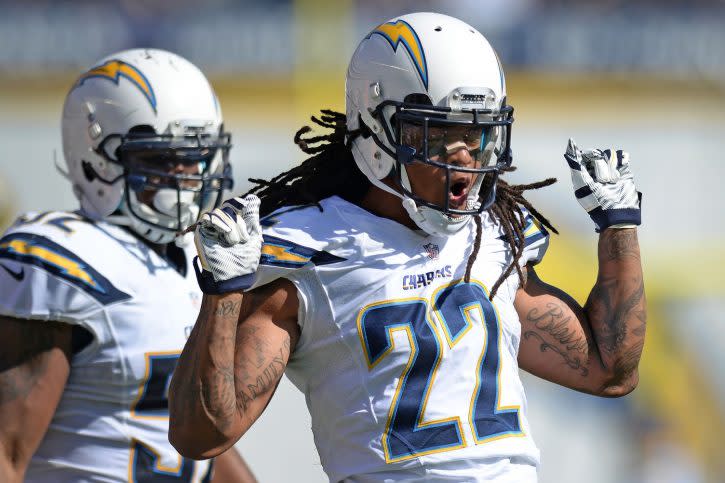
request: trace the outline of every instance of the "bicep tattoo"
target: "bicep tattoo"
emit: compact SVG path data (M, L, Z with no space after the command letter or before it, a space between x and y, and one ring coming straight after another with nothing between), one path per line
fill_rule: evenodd
M570 368L579 372L583 376L588 376L588 370L586 366L589 346L584 333L578 333L574 327L570 327L572 316L561 303L548 302L543 309L538 307L531 310L526 314L525 327L523 335L525 340L538 343L541 353L551 351L559 355L564 363Z

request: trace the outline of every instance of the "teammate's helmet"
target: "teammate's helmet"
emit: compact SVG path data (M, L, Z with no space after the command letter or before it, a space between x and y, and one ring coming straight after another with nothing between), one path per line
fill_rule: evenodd
M455 233L475 215L490 207L495 198L495 182L500 171L511 164L510 133L514 109L506 104L505 80L498 57L486 39L477 30L457 19L436 13L414 13L395 18L377 27L363 39L351 59L347 75L346 94L347 129L355 133L350 143L357 165L373 184L400 197L405 208L419 227L429 233L443 235ZM411 163L422 163L445 169L447 182L445 204L430 203L413 194L405 167ZM455 167L442 162L446 151L442 142L430 133L456 129L476 133L471 141L465 141L466 147L477 162L478 168ZM451 176L455 171L474 174L475 180L468 191L466 205L458 209L451 208L447 194L451 188ZM400 194L379 180L394 175L402 189Z
M101 60L78 78L66 98L62 118L63 151L74 192L86 216L128 226L141 236L154 243L169 243L181 231L197 220L201 213L215 207L221 199L223 189L231 187L231 170L228 158L230 135L224 131L221 112L216 95L202 72L184 58L169 52L153 49L135 49L116 53Z

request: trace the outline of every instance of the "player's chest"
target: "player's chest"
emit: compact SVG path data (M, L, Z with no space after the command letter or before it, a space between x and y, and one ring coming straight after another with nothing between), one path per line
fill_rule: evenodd
M489 299L490 290L505 268L505 259L482 250L472 266L470 281L463 281L470 255L462 245L442 246L429 242L414 256L397 255L393 262L390 258L370 261L362 267L357 267L343 274L332 274L327 278L321 273L321 279L326 289L337 327L351 345L360 340L371 364L377 351L391 350L391 338L395 332L402 333L410 341L404 345L434 344L451 348L456 345L463 347L474 341L472 349L478 358L479 345L487 343L488 334L496 334L495 345L500 335L502 341L517 344L520 326L513 304L512 292L508 282L503 283L493 300Z
M129 300L110 309L108 313L120 341L131 341L136 346L159 346L173 348L184 342L197 317L201 304L202 295L195 283L171 270L166 270L153 277L140 277L130 282L124 287L131 296Z
M114 371L120 383L134 393L140 386L147 385L155 380L166 381L175 367L176 363L197 318L202 297L200 291L180 277L168 277L158 276L154 283L145 283L140 286L128 287L133 296L130 300L110 308L106 313L109 336L101 347L97 355L99 361L104 360L118 368ZM159 382L165 387L166 382Z

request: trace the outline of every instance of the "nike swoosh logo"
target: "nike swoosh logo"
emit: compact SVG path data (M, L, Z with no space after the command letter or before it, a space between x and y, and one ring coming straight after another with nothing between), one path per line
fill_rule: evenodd
M18 282L23 280L25 274L24 267L21 267L19 271L16 272L12 270L3 264L0 264L0 268L1 267L12 277Z

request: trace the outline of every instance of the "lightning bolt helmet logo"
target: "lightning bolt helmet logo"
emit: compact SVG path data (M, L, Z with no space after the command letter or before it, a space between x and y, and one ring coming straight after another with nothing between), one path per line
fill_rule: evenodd
M425 54L420 39L410 24L403 20L396 20L398 21L384 23L379 26L370 33L367 38L371 37L374 35L379 35L386 39L395 52L401 43L409 55L426 89L428 88L428 72Z
M120 60L110 60L100 65L92 68L88 71L81 75L76 83L76 87L83 85L87 80L95 78L106 79L111 81L118 85L122 77L126 79L139 89L148 101L155 113L157 106L155 93L150 83L144 74L138 69L132 65Z

